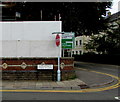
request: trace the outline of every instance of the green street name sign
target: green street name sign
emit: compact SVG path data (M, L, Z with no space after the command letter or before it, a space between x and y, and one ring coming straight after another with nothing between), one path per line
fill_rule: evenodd
M63 34L62 37L62 48L65 49L70 49L74 48L74 41L75 37L73 36L76 35L72 32L67 32Z

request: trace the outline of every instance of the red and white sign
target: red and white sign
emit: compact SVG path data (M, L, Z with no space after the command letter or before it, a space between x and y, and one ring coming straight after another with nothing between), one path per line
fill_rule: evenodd
M60 37L58 33L56 36L56 46L59 46L60 44Z

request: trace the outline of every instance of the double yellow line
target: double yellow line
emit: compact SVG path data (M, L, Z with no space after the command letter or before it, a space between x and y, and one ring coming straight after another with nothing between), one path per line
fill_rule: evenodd
M60 92L73 93L77 93L90 92L96 92L108 90L113 89L120 87L120 78L116 76L109 74L95 71L91 70L88 71L96 73L109 76L116 79L117 81L118 79L118 83L114 85L106 87L94 89L87 89L73 90L0 90L0 92ZM86 69L79 68L79 69L84 70Z

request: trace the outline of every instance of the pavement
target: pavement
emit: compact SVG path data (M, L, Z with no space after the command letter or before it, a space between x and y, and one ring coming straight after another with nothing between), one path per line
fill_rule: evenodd
M112 77L104 75L100 75L95 73L93 75L93 72L90 72L82 70L76 70L76 74L78 75L78 78L71 80L57 82L53 81L55 82L51 81L40 81L28 80L30 81L26 80L22 80L16 81L18 80L14 81L13 80L11 81L6 81L8 80L1 81L0 87L4 90L5 89L28 89L49 90L78 90L90 88L94 88L109 84L110 84L115 81L114 80ZM87 75L86 77L84 76ZM88 80L89 78L89 82Z
M40 89L45 90L43 89L47 90L45 89L50 90L54 90L52 89L56 90L55 89L59 90L57 89L62 90L60 89L65 90L70 90L74 89L72 90L78 90L83 88L79 86L86 86L86 84L82 81L79 79L77 78L73 80L63 81L58 82L46 81L2 81L1 84L2 89Z
M117 80L111 76L106 74L102 74L94 72L93 71L80 68L75 68L75 70L77 77L76 79L63 81L58 82L52 81L37 81L31 80L31 81L26 80L12 81L14 80L10 81L6 81L8 80L4 81L6 80L0 82L0 86L3 90L9 89L7 90L12 89L28 89L49 90L78 90L92 88L92 89L98 87L104 86L107 85L111 85L111 84L116 82L117 84Z

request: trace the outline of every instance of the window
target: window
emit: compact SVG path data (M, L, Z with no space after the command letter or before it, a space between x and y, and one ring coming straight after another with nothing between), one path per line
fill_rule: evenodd
M79 53L79 51L76 51L76 55L80 54Z
M76 47L78 45L78 41L76 41Z
M79 51L80 56L82 53L82 51Z
M82 43L82 40L79 40L79 45L83 44Z
M78 51L76 51L76 56L78 53Z

